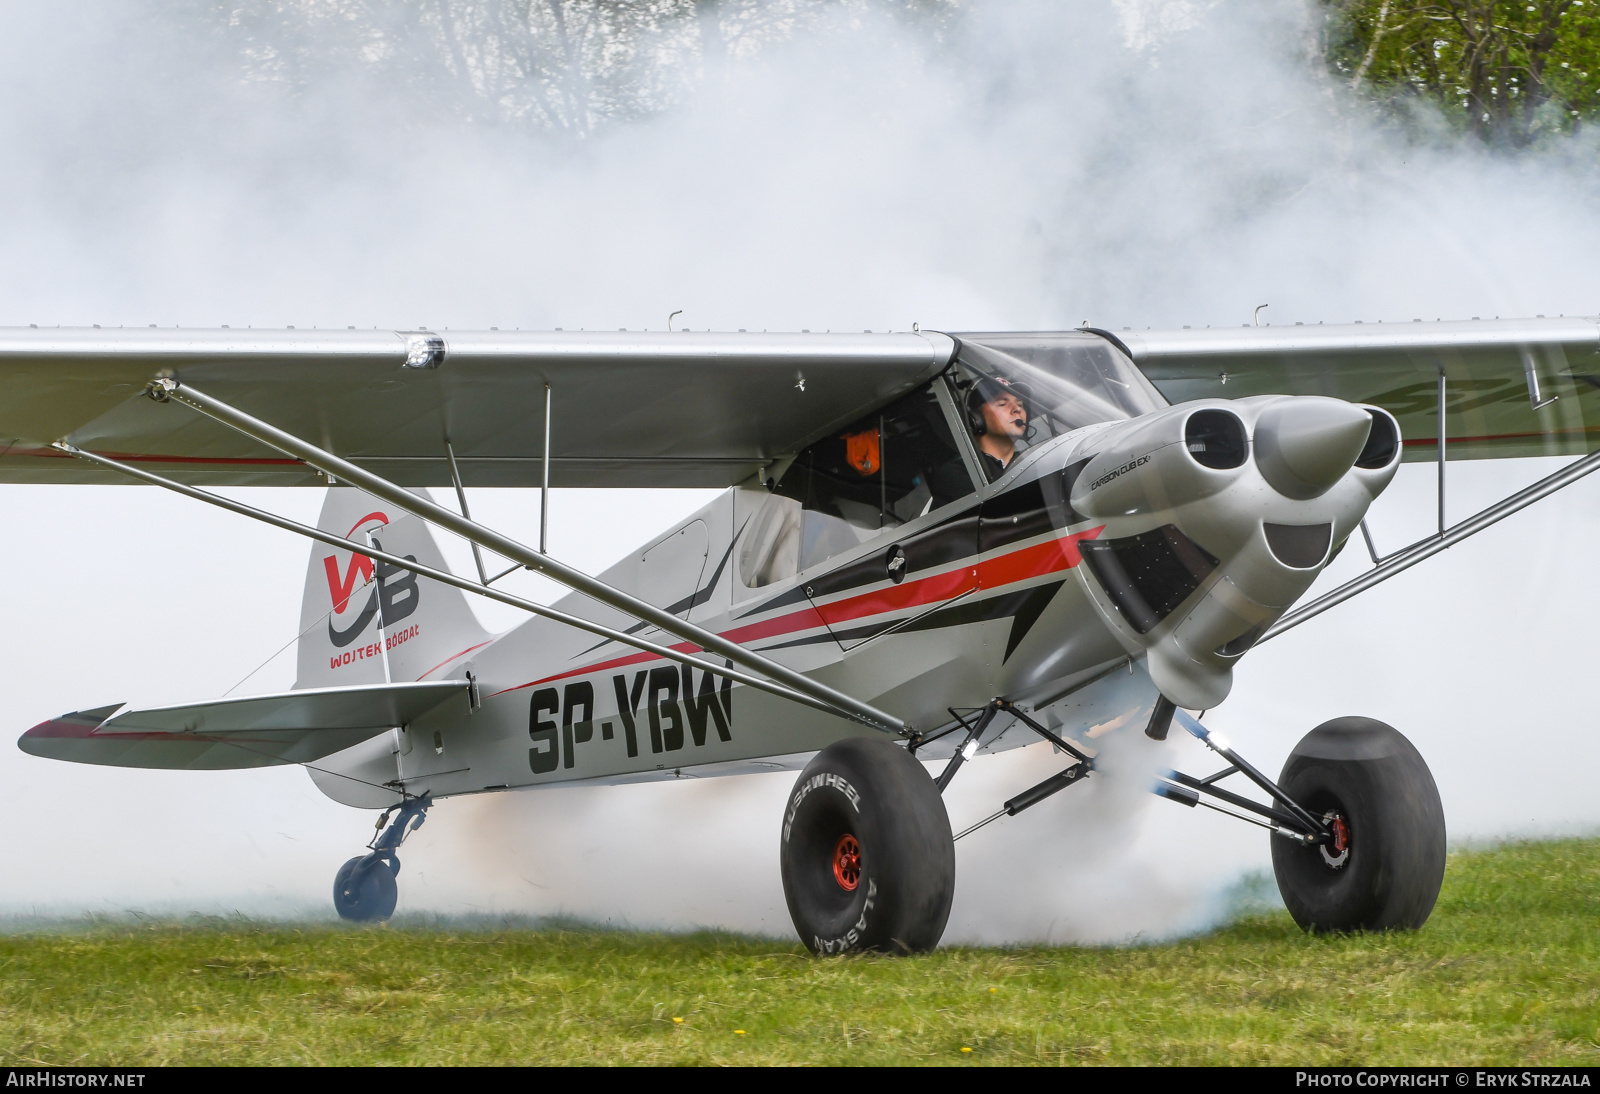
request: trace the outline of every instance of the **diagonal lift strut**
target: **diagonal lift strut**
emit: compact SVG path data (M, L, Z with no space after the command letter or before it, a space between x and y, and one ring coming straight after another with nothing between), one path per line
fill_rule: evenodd
M151 484L317 541L380 561L391 566L526 611L532 614L769 692L780 697L830 713L841 713L831 706L769 680L725 666L710 663L701 658L510 594L375 548L164 477L114 459L80 449L61 441L51 446L67 454L113 469Z
M419 497L389 481L172 378L164 377L152 382L148 391L156 401L175 401L200 412L238 432L296 458L327 475L357 487L401 509L523 565L597 601L627 613L666 632L811 697L844 717L880 731L908 736L916 731L905 721L661 609L430 501Z
M1443 525L1443 465L1441 461L1440 532L1382 558L1377 555L1363 521L1362 530L1374 562L1372 569L1285 615L1265 631L1255 644L1259 645L1468 538L1526 507L1600 469L1600 450L1572 461L1557 471L1448 528Z

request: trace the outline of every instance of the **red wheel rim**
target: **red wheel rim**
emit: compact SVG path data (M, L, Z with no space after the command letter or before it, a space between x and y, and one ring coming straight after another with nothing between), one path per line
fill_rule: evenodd
M846 891L853 891L858 887L860 879L860 847L855 837L847 833L838 840L833 855L833 874L840 887Z
M1352 842L1348 823L1342 815L1336 812L1331 811L1324 816L1324 821L1329 827L1331 838L1319 846L1319 850L1326 865L1333 869L1342 869L1349 859Z

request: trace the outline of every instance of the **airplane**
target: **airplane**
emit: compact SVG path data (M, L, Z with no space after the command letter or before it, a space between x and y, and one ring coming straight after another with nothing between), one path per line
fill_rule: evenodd
M133 768L228 769L299 763L332 800L379 813L372 842L336 872L333 905L349 921L385 920L396 909L401 844L444 796L799 769L779 823L783 888L797 934L814 953L927 951L941 940L955 889L954 841L1091 778L1109 739L1156 749L1176 724L1225 765L1208 776L1165 770L1150 789L1180 806L1204 806L1268 830L1276 879L1290 914L1308 932L1416 928L1428 919L1443 881L1446 821L1426 760L1397 728L1352 715L1310 729L1273 780L1203 722L1230 694L1234 665L1252 649L1593 472L1600 320L1543 318L1130 331L801 333L0 328L0 482L152 484L311 539L291 691L157 708L76 710L27 729L18 746L32 756ZM717 499L596 576L546 551L548 490L554 487L723 487ZM973 756L1048 741L1065 766L955 833L941 795ZM1438 462L1438 532L1384 557L1374 550L1365 515L1406 459ZM1557 454L1577 457L1553 474L1458 523L1445 522L1447 460ZM525 545L471 518L467 487L540 487L540 543ZM327 492L314 528L206 488L305 485ZM1297 602L1359 531L1373 568L1307 604ZM542 573L570 590L552 605L533 603L496 584L519 568ZM531 618L498 635L478 624L468 594L515 606ZM451 573L433 531L469 541L476 573Z

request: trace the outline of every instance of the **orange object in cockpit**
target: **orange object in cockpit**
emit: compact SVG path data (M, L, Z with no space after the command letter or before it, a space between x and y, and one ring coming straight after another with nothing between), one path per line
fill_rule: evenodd
M881 462L879 430L877 428L845 436L847 462L863 477L872 475L878 471Z

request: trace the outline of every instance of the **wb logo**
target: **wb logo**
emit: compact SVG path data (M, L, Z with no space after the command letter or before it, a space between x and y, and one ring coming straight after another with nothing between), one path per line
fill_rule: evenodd
M333 645L340 648L350 645L380 613L383 627L387 629L413 613L418 606L419 590L415 573L379 562L361 554L352 554L347 572L341 577L335 556L324 557L324 564L334 611L328 618L328 636ZM345 614L360 577L362 588L375 581L376 585L354 622L344 630L336 628L333 616ZM374 537L373 545L382 551L382 544ZM415 556L406 555L407 561L416 562Z

